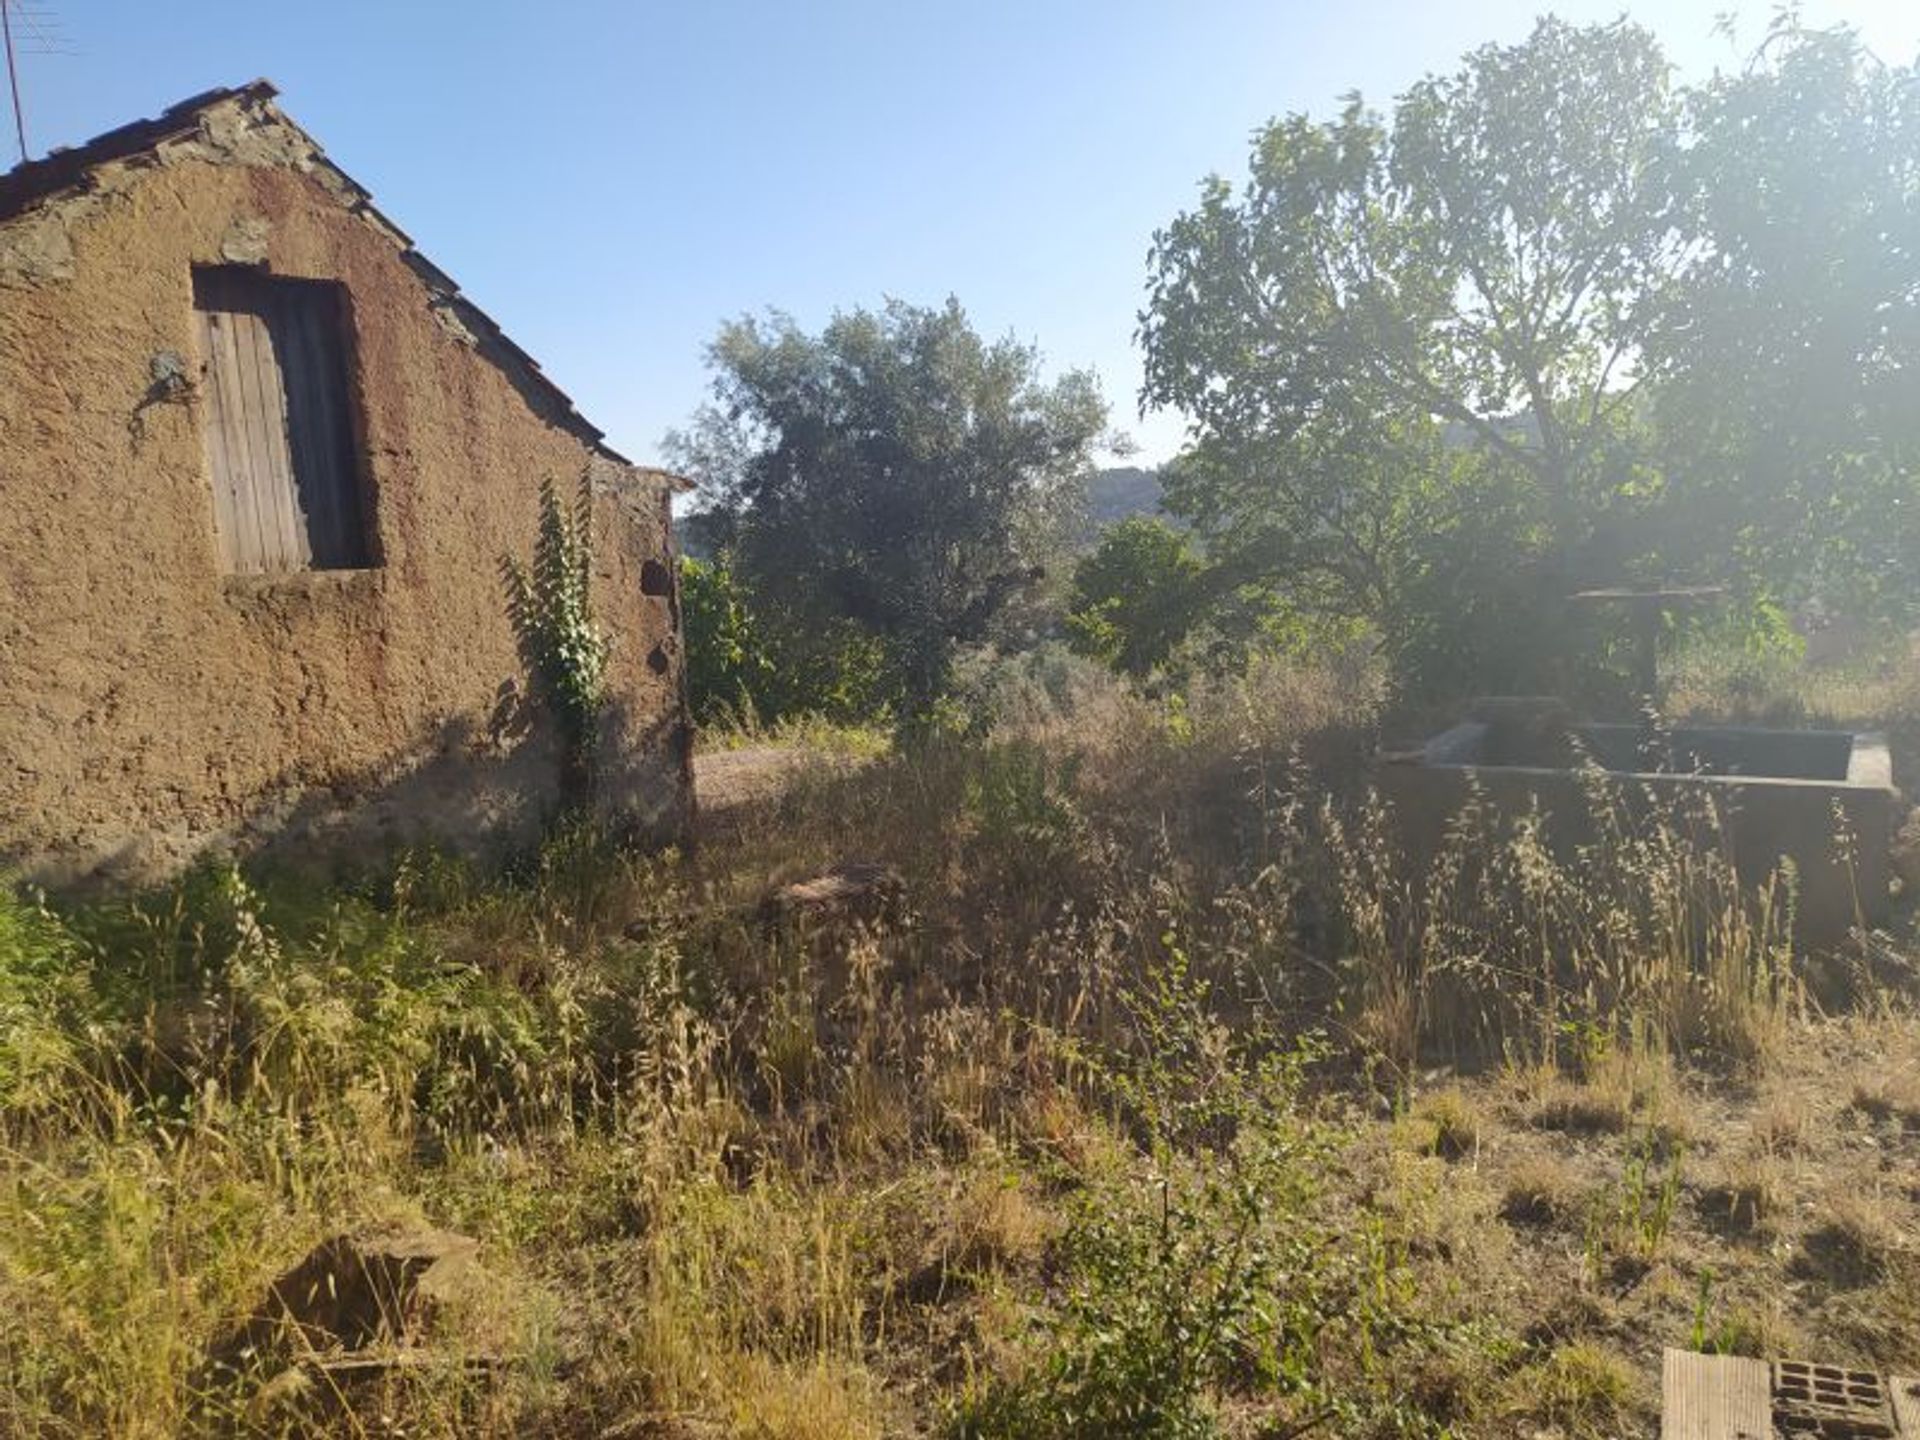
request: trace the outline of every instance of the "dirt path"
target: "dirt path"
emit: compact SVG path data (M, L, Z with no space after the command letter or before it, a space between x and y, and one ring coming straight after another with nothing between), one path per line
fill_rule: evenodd
M814 753L792 746L762 745L696 754L694 762L695 792L701 817L718 817L743 807L776 799L795 775L818 758Z
M846 776L872 762L872 755L802 744L767 744L695 753L694 772L698 831L708 835L776 804L803 774Z

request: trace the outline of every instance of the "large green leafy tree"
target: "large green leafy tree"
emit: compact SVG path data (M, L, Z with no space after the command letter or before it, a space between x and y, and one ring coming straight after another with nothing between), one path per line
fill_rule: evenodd
M1131 515L1109 528L1096 548L1075 567L1066 624L1072 649L1103 661L1124 674L1143 679L1167 664L1214 598L1204 583L1205 567L1183 533L1157 518Z
M1106 427L1106 408L1090 375L1079 371L1045 382L1038 352L1009 339L989 342L977 335L958 302L937 309L890 302L881 310L839 312L817 336L777 313L727 324L710 350L714 398L671 446L719 516L738 573L769 636L775 664L788 663L815 636L849 625L881 646L895 699L907 713L923 713L945 691L958 647L987 638L1007 604L1040 578L1082 490L1094 445Z
M1374 617L1406 669L1429 683L1514 683L1555 645L1520 643L1548 631L1566 592L1595 579L1617 580L1637 558L1649 485L1640 457L1637 357L1678 250L1667 177L1677 129L1666 64L1649 34L1627 23L1579 28L1548 18L1522 44L1477 49L1455 74L1417 83L1385 118L1353 98L1331 122L1292 115L1257 135L1244 187L1209 180L1198 205L1155 236L1140 336L1147 362L1143 401L1186 413L1193 443L1169 479L1168 506L1197 522L1218 562L1270 580L1302 608Z
M1911 623L1920 574L1920 411L1914 383L1920 371L1920 74L1873 59L1850 30L1807 30L1783 15L1746 68L1715 79L1687 97L1691 144L1676 171L1692 246L1662 324L1651 337L1646 368L1656 378L1668 473L1686 477L1693 503L1673 517L1675 548L1736 551L1738 575L1787 595L1811 591L1861 614Z

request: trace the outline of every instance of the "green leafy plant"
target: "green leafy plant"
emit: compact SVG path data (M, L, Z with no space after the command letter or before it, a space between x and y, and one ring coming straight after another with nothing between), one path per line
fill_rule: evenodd
M1105 533L1098 548L1080 561L1075 571L1067 627L1073 648L1133 677L1144 677L1170 663L1177 648L1197 623L1202 607L1211 597L1202 586L1203 564L1186 535L1159 519L1136 516L1121 521Z
M681 561L681 593L689 698L696 720L704 725L727 721L750 723L761 715L774 670L733 569L723 555L707 560L688 557Z
M0 888L0 1112L12 1116L27 1115L56 1095L75 1062L77 1019L85 1012L88 975L73 953L74 945L55 919L37 900Z
M987 855L1021 854L1050 869L1067 864L1083 837L1083 821L1073 808L1071 798L1077 766L1072 757L1057 760L1036 744L1016 741L985 747L964 786L965 811L978 827L977 846Z
M1739 1306L1724 1311L1716 1291L1721 1278L1711 1266L1702 1268L1697 1291L1693 1322L1689 1334L1688 1349L1705 1354L1765 1357L1772 1347L1765 1323L1751 1310Z
M1651 1128L1632 1149L1620 1185L1609 1187L1597 1196L1588 1220L1585 1249L1588 1274L1597 1282L1604 1277L1610 1257L1618 1256L1643 1264L1651 1264L1657 1256L1670 1229L1683 1184L1684 1146L1664 1147Z
M1378 1229L1335 1247L1320 1210L1320 1180L1343 1138L1338 1128L1313 1117L1301 1099L1304 1073L1321 1044L1226 1030L1213 1011L1215 998L1170 933L1164 954L1121 999L1131 1043L1123 1050L1077 1051L1099 1093L1140 1148L1079 1177L1060 1249L1060 1302L1039 1328L1041 1362L1012 1382L990 1387L962 1409L956 1431L966 1437L1134 1437L1138 1440L1186 1440L1223 1434L1221 1403L1227 1397L1254 1399L1271 1409L1279 1433L1430 1434L1432 1418L1398 1405L1396 1378L1445 1330L1412 1312L1400 1254ZM1337 1375L1325 1362L1330 1351L1345 1357Z
M681 598L689 699L697 723L746 735L783 722L815 717L842 724L880 723L891 719L900 697L881 641L848 620L810 616L802 623L780 607L766 608L729 551L721 550L710 559L685 558L681 566Z
M594 619L591 597L591 492L584 478L572 506L563 506L551 478L541 483L539 528L530 565L508 555L502 561L508 612L538 693L558 722L565 750L567 791L574 803L583 800L590 787L596 725L606 702L606 674L610 646Z

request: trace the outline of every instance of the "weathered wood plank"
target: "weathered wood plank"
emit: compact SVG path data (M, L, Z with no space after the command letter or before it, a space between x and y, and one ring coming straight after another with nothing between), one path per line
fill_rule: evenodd
M289 400L289 428L299 447L302 465L296 477L309 522L314 563L324 568L349 568L365 564L366 555L358 473L345 387L343 339L336 297L317 287L310 292L289 294L283 312L288 340L287 381Z
M337 546L331 509L325 502L327 459L317 444L313 419L313 341L309 331L307 297L282 290L273 297L272 326L281 363L286 402L286 431L291 448L294 499L304 527L311 563L323 568L329 567Z
M369 508L361 464L361 452L349 364L351 341L350 318L343 293L334 293L324 314L315 316L325 324L320 380L330 472L335 478L334 496L341 540L339 564L364 567L373 561Z
M263 501L268 510L275 553L271 568L282 569L306 568L311 562L310 549L298 504L293 463L289 445L286 396L282 380L280 353L270 323L270 309L265 296L258 296L254 308L242 312L247 322L243 327L251 349L252 381L257 401L258 432L262 446L260 479Z
M1771 1371L1766 1362L1745 1357L1704 1355L1670 1348L1663 1353L1663 1403L1662 1440L1771 1440L1773 1430L1771 1408Z
M1904 1440L1920 1440L1920 1381L1911 1376L1888 1376L1891 1405L1899 1431Z
M219 383L226 387L230 402L227 407L229 452L233 459L238 507L238 573L257 573L272 567L279 550L269 503L263 504L264 437L260 433L258 390L249 383L252 368L246 316L228 308L222 312Z
M362 467L356 403L349 363L351 352L351 319L343 292L332 295L323 317L327 343L323 349L321 374L324 418L331 474L336 477L335 495L342 547L339 563L353 567L373 564L372 520Z
M201 314L208 398L206 448L215 496L215 520L224 564L230 573L250 574L311 567L352 568L367 564L368 554L337 295L330 285L206 269L195 273L195 303Z
M227 413L233 401L224 361L223 314L202 309L200 332L206 409L204 437L215 506L215 528L224 570L236 573L242 564L240 475L242 463L231 453L229 435L235 419Z

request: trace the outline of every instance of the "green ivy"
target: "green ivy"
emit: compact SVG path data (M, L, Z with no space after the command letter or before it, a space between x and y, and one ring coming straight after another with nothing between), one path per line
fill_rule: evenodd
M584 477L572 507L562 506L551 478L541 482L539 530L530 566L509 555L503 560L508 612L537 692L558 721L566 751L570 784L576 800L589 785L596 723L606 701L606 673L610 646L594 620L591 599L591 491Z

